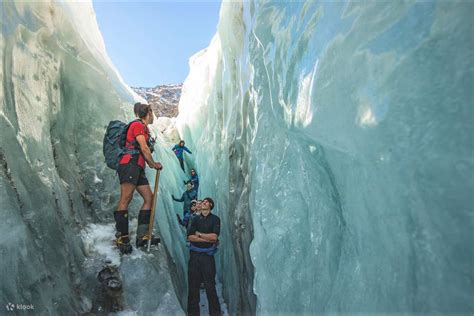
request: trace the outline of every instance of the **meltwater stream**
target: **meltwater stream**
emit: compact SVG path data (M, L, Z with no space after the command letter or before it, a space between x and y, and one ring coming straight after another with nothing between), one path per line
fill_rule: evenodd
M280 315L326 313L473 313L474 284L474 221L473 60L474 43L473 4L469 2L289 2L263 1L223 1L218 29L209 47L190 58L191 71L185 82L177 121L164 120L174 132L164 135L153 129L158 138L156 157L165 167L161 175L155 225L163 241L155 258L137 252L125 261L130 313L182 314L186 304L187 252L184 233L175 219L180 207L172 201L171 194L180 194L184 177L170 149L178 132L194 152L188 166L196 167L201 177L200 196L212 196L223 223L218 256L218 276L229 314ZM91 3L3 1L1 5L0 70L1 77L0 140L0 254L0 304L31 304L38 314L76 314L91 311L97 262L108 255L107 234L118 199L117 176L104 165L101 149L105 127L111 119L131 120L131 104L140 99L126 86L107 55ZM136 218L139 204L130 207L131 218Z

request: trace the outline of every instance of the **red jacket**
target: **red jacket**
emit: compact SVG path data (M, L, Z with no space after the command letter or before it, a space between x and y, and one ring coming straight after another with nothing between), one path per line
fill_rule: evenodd
M127 132L126 143L126 147L132 149L134 148L139 149L138 142L135 148L133 143L138 135L145 135L145 140L147 143L150 137L150 133L146 125L140 121L136 121L131 123ZM145 167L145 158L144 156L140 151L138 159L138 164L143 170ZM120 161L120 164L127 164L133 156L130 154L125 154Z

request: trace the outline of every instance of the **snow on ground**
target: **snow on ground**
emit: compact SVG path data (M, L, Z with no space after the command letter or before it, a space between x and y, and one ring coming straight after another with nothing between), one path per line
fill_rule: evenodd
M109 259L113 265L121 266L121 258L118 251L115 246L114 242L115 238L115 226L113 222L108 224L89 224L82 232L81 237L83 241L84 247L87 257L84 265L89 266L97 265L98 261L104 262ZM173 298L174 293L167 293L160 299L164 304L160 304L156 313L159 315L173 315L177 314L176 303ZM204 316L209 314L208 304L205 289L200 289L200 314ZM227 306L222 296L222 285L217 279L216 288L223 315L228 316ZM142 258L151 258L155 256L153 253L147 253L143 251L138 251L135 247L133 253L127 256L128 259L134 260ZM131 241L135 240L136 233L133 228L137 226L137 219L132 219L129 224ZM122 316L127 316L138 315L139 311L128 309L116 314ZM170 300L170 304L166 304L166 300Z
M111 223L109 224L90 224L82 231L82 238L86 254L88 257L92 258L101 257L104 261L109 260L115 265L120 266L120 256L119 252L115 246L115 225ZM151 256L153 255L142 251L134 251L129 255L131 259L140 258L146 256ZM135 240L136 233L134 229L130 229L130 237L131 241ZM134 219L130 221L129 227L132 228L137 226L137 220Z
M89 258L101 257L105 260L109 260L115 265L120 266L120 256L114 244L115 234L115 226L112 222L111 224L89 224L83 231L81 236L83 241L84 247L86 254Z

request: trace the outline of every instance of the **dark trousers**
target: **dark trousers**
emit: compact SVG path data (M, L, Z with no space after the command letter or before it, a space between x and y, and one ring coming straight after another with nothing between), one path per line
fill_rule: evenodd
M199 304L200 296L200 285L203 281L205 287L207 298L209 305L209 311L210 315L221 315L221 311L215 286L215 278L216 272L214 256L211 256L204 253L199 253L191 251L188 267L188 301L187 314L191 316L200 316L200 310Z
M184 164L184 159L182 158L178 158L180 165L181 169L184 171L185 171Z

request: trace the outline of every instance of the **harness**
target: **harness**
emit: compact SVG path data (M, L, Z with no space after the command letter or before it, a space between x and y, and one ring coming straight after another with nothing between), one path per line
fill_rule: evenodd
M130 122L128 126L127 125L127 130L125 134L125 146L124 154L129 154L133 157L133 156L141 153L141 150L139 144L135 138L132 142L127 141L128 130L132 123L136 122L140 122L144 125L139 119L137 119L131 122ZM152 137L151 136L150 132L148 132L149 138L147 141L147 145L152 153L154 152L154 146L156 142L156 138ZM133 147L132 148L128 147L127 144L128 144Z

